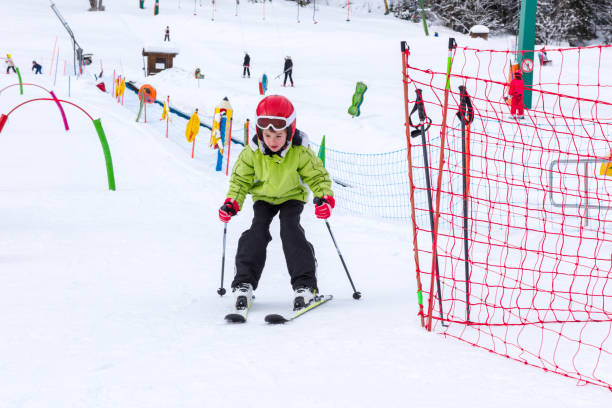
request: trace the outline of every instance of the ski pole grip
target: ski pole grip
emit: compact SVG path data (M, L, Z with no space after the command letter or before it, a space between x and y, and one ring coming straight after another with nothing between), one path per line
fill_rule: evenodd
M314 197L313 202L314 204L318 206L323 204L323 202L322 198L318 197Z

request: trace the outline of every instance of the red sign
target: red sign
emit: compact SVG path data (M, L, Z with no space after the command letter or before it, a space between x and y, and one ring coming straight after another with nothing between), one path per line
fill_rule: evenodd
M524 73L528 73L532 71L534 67L534 63L533 60L529 59L524 59L521 64L521 69Z

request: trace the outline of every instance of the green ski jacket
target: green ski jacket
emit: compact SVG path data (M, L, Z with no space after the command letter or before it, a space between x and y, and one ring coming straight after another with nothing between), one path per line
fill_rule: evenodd
M322 162L308 146L306 135L297 129L291 144L281 154L265 155L263 143L258 140L256 136L240 154L233 168L227 197L235 199L242 210L246 195L251 193L254 201L262 200L272 204L280 204L289 200L307 201L308 193L304 183L310 188L316 198L326 195L333 196L330 177Z

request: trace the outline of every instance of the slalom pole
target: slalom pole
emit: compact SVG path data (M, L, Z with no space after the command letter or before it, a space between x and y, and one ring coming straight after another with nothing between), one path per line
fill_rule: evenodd
M354 284L345 262L343 257L337 244L329 223L327 219L325 219L325 223L329 232L342 264L343 266L353 291L353 296L352 294L353 299L357 300L361 298L361 292L357 291ZM320 197L315 197L314 200L315 205L320 205L323 201Z
M58 68L58 63L60 54L60 50L58 46L57 51L57 57L55 61L56 63L55 69L54 82L54 88L56 85L57 74Z
M228 176L229 172L230 150L231 152L231 137L233 118L233 114L231 119L230 117L230 124L229 133L227 150L226 169L226 176Z
M313 0L313 23L317 23L315 15L316 11L316 0Z
M452 67L453 51L457 45L454 38L449 38L446 80L444 102L441 128L440 139L440 150L438 174L436 193L436 205L434 225L434 244L432 250L432 272L438 268L437 259L438 252L437 249L438 232L440 213L440 204L442 181L442 172L444 164L444 151L445 147L447 126L446 121L448 109L448 99L450 88L450 75ZM433 299L430 295L429 304L427 328L430 332L432 328L432 319ZM431 283L430 294L433 290L433 279Z
M49 69L49 75L51 76L52 74L53 64L55 56L56 47L58 39L57 35L54 44L53 50L52 57Z
M166 138L168 138L168 133L169 119L170 111L169 100L169 96L167 96L167 104L168 110L166 114Z
M423 304L422 284L420 274L420 268L416 221L414 191L415 192L413 173L412 154L412 147L409 124L410 119L408 100L408 84L405 78L409 49L406 42L402 40L401 44L402 58L404 98L405 112L405 118L407 149L408 168L410 184L410 192L411 212L413 236L413 247L416 269L417 292L417 296L419 308L419 313L422 327L425 327Z
M227 227L227 223L225 223L224 228L223 238L222 253L221 277L221 283L220 287L217 291L217 293L221 296L222 296L226 293L226 289L224 287L224 269L225 263L226 243Z
M297 23L300 23L300 17L299 19L300 10L300 6L299 1L296 1L297 9Z
M347 22L350 21L350 0L348 0L347 3L347 18L346 20Z

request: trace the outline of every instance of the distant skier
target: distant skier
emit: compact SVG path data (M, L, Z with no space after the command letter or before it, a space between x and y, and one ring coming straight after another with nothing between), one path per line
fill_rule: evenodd
M169 26L167 26L165 30L164 42L166 41L170 41L170 33Z
M291 83L292 88L294 85L292 77L293 62L290 56L286 56L288 57L285 57L284 70L284 77L283 86L286 86L287 79L289 78Z
M514 74L514 79L510 82L509 95L512 99L511 100L511 115L516 118L517 109L518 111L518 119L524 119L524 106L523 99L524 87L524 83L522 77L522 72L518 69Z
M265 265L267 245L271 240L269 228L274 217L279 214L282 245L294 293L294 308L301 308L313 301L317 292L316 261L313 247L307 240L300 222L300 217L308 197L307 185L312 191L314 196L322 200L315 208L315 215L321 219L327 219L335 205L330 177L322 162L309 147L307 136L296 128L296 113L292 104L285 96L271 95L261 100L256 109L256 133L246 148L242 150L233 168L227 198L219 210L219 217L225 224L240 211L247 194L252 194L254 203L254 217L250 228L242 234L239 240L235 261L235 275L232 285L237 310L244 310L249 306Z
M541 65L545 65L550 63L552 62L548 57L547 53L544 47L542 47L542 48L538 53L539 60Z
M42 66L35 61L32 61L32 71L34 71L34 74L42 74L41 69L42 71Z
M7 54L6 64L7 64L6 74L9 74L10 70L12 69L15 74L16 72L15 65L12 59L10 54Z
M250 57L248 53L246 51L245 53L243 63L243 72L242 77L244 78L248 73L248 78L250 78Z

